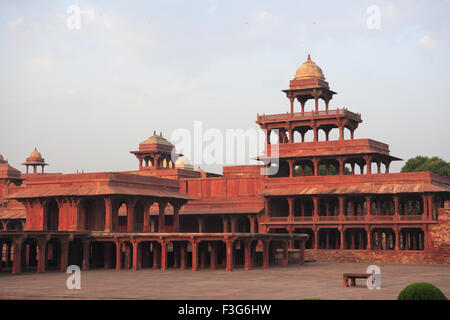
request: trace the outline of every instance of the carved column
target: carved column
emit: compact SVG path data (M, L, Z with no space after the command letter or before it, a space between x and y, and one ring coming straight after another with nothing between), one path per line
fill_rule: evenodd
M165 232L165 210L167 203L166 201L159 201L159 215L158 232L162 233Z
M193 239L195 240L191 240L192 252L192 271L198 271L198 247L199 243L198 240Z

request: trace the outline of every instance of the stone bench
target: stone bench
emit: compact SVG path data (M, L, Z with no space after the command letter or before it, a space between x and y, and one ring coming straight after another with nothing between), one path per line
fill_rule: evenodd
M365 279L369 278L372 274L366 273L344 273L343 276L343 285L344 287L348 287L348 281L350 278L350 286L356 286L356 279Z

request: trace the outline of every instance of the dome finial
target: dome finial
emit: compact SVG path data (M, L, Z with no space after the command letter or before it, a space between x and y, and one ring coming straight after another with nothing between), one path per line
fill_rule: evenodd
M308 56L307 60L310 61L311 61L310 54L308 54Z

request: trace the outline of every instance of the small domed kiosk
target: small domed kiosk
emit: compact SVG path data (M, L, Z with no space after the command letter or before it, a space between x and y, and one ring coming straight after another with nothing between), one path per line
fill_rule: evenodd
M45 161L40 152L39 152L36 147L35 149L26 160L26 161L21 164L26 166L26 174L30 173L29 172L29 166L33 167L33 173L36 174L37 172L37 167L41 167L41 173L44 173L44 167L48 165Z

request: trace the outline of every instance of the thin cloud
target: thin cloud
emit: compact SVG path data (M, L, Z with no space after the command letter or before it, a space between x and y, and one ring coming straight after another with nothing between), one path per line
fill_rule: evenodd
M14 29L22 25L23 25L23 19L22 17L18 17L18 18L14 20L10 20L6 22L6 23L8 27L8 28L13 29Z
M434 48L436 44L436 40L432 39L430 35L431 34L426 34L426 35L419 39L417 43L417 44L419 47L423 47L427 48L432 49Z
M35 74L47 72L53 70L55 66L55 62L52 58L46 57L35 57L37 58L33 58L28 61L28 68L31 73L35 73Z

